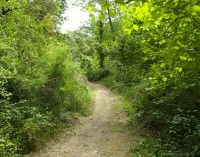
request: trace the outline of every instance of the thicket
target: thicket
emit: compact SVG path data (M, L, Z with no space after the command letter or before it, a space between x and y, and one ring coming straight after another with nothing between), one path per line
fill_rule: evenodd
M200 115L199 111L200 99L200 53L200 49L199 45L200 41L200 2L197 0L162 0L145 0L127 1L119 0L113 1L103 0L101 1L88 1L87 8L91 17L90 26L86 27L85 33L81 31L76 33L85 40L87 47L86 48L78 42L75 45L83 50L82 56L85 59L80 60L89 65L86 71L90 71L93 80L101 79L101 71L107 70L109 75L104 81L105 84L127 97L131 104L126 108L130 116L130 123L137 124L149 130L150 136L141 140L140 145L133 151L135 156L178 156L191 156L195 157L200 156Z
M59 1L27 0L1 0L0 3L0 75L0 156L5 157L11 157L20 156L36 149L42 145L46 139L52 136L61 122L65 122L70 114L77 113L85 115L89 114L90 96L90 92L88 88L85 84L86 82L83 76L78 63L74 61L63 35L59 33L58 27L59 23L62 19L61 14L65 5L64 1Z

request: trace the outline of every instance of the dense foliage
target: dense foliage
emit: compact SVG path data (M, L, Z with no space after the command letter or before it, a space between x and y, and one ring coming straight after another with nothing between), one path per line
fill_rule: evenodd
M181 156L196 157L200 156L200 115L199 111L200 99L200 46L200 0L99 0L85 0L84 3L91 17L89 24L77 31L63 35L59 33L58 26L62 19L61 14L65 5L64 0L52 0L48 1L36 0L0 0L0 61L1 65L0 71L0 153L4 156L20 156L20 154L27 153L41 145L45 139L52 135L55 130L58 121L64 121L68 114L77 112L84 115L88 115L88 105L90 101L89 90L85 85L85 80L82 74L86 75L90 81L97 81L101 79L109 87L125 96L129 102L126 109L130 116L130 123L139 126L148 132L145 137L141 139L138 146L132 151L133 156L158 157Z
M200 41L200 2L196 0L133 0L126 1L122 0L111 1L105 0L99 1L88 1L87 8L91 17L90 26L83 28L88 31L78 31L77 42L72 45L83 50L80 57L83 64L87 65L86 71L90 80L97 80L109 75L104 81L104 83L121 93L129 99L130 105L126 108L130 116L130 122L140 124L144 128L148 128L151 138L143 139L140 146L134 151L134 155L143 156L200 156L200 116L199 111L200 99L200 53L200 49L199 45Z
M88 108L90 103L89 89L85 85L85 81L83 77L78 64L74 62L68 47L65 42L63 35L59 34L58 27L59 23L62 19L61 14L65 4L63 0L52 0L48 1L38 0L0 0L0 76L0 156L7 157L21 156L20 154L27 153L39 147L49 137L53 135L60 122L66 120L68 113L74 113L78 112L86 116L89 112Z

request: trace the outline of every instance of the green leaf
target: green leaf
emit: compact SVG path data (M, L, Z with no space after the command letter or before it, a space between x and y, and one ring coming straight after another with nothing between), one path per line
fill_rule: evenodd
M162 79L163 82L166 82L167 80L166 76L165 78L164 76Z
M116 15L116 11L115 10L111 10L110 13L109 13L112 18L114 18Z
M196 12L200 12L200 6L196 5L194 6L193 7L193 11Z
M191 58L186 59L189 61L193 61L193 59Z
M188 58L184 56L180 56L180 59L186 61L187 59Z
M107 3L101 6L101 11L105 11L109 9L109 8L113 6L111 4L107 4Z
M108 6L102 6L101 9L102 12L106 11L108 8Z
M108 1L99 1L99 4L102 6L109 6L109 5Z
M90 3L87 7L88 12L91 13L95 11L95 7L91 4Z
M175 70L179 72L182 72L182 68L180 67L176 67Z
M128 35L131 35L132 31L131 29L124 29L125 33L126 31Z
M173 49L178 50L179 50L179 47L178 46L174 46Z
M160 40L162 41L158 42L161 46L163 44L167 41L164 40Z
M96 19L94 15L92 14L90 14L90 16L91 22L95 23Z
M124 0L115 0L116 3L123 4L124 2Z
M125 12L127 9L128 8L124 5L120 5L120 8L122 12Z
M165 66L165 63L161 63L160 66L162 68L166 67Z
M144 62L148 60L148 57L144 57L143 60Z
M134 24L133 27L134 30L138 31L139 29L139 27L138 26Z
M99 17L99 18L102 22L103 20L104 22L105 16L102 12Z
M154 21L155 25L160 25L160 21L155 21L155 23Z

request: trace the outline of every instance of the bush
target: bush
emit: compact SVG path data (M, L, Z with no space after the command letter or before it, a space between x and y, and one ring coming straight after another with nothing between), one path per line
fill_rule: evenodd
M65 112L78 112L82 114L89 112L90 96L90 92L82 78L82 73L77 63L73 61L71 54L66 46L65 40L65 36L58 31L58 24L61 19L61 15L65 5L65 1L25 1L20 0L16 1L1 1L2 12L0 12L0 33L0 48L0 135L0 156L15 156L26 153L36 149L42 145L46 139L52 135L60 124L60 122Z
M0 136L0 152L1 156L10 157L20 157L20 156L17 152L17 145L8 139L4 137Z
M11 75L8 69L1 69L1 77L0 114L1 120L0 127L1 139L0 148L3 156L14 156L17 154L24 154L37 149L54 133L61 120L63 119L66 112L79 113L87 116L90 112L89 110L90 102L90 91L88 87L86 87L86 82L83 78L78 65L74 64L70 55L67 50L66 46L58 43L53 45L48 48L48 51L44 51L43 55L37 61L31 71L27 71L22 74L18 73Z
M99 70L91 72L87 74L89 82L90 81L98 81L105 78L109 76L109 70L103 69L99 69Z
M45 110L50 111L58 118L67 110L69 109L74 112L82 112L82 110L86 104L89 104L89 89L85 86L78 63L77 65L73 62L71 57L67 50L67 48L63 45L59 46L55 46L50 49L47 54L41 57L37 65L36 66L36 77L40 78L43 85L36 86L38 83L33 87L37 97L39 98L37 102L41 104L40 106L41 110ZM39 67L44 67L39 71L37 70ZM83 98L83 100L80 101L80 98Z

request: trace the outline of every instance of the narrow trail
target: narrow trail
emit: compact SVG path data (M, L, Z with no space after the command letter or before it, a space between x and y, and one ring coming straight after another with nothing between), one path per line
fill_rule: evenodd
M85 118L81 119L80 124L74 128L74 134L69 136L69 131L65 131L61 134L59 139L48 144L46 148L36 153L29 155L29 157L129 157L128 153L129 149L133 144L135 140L132 132L128 126L127 121L126 115L122 112L121 107L121 102L117 96L116 96L110 91L103 86L98 84L92 84L92 88L94 89L95 93L94 108L94 112L92 116Z

